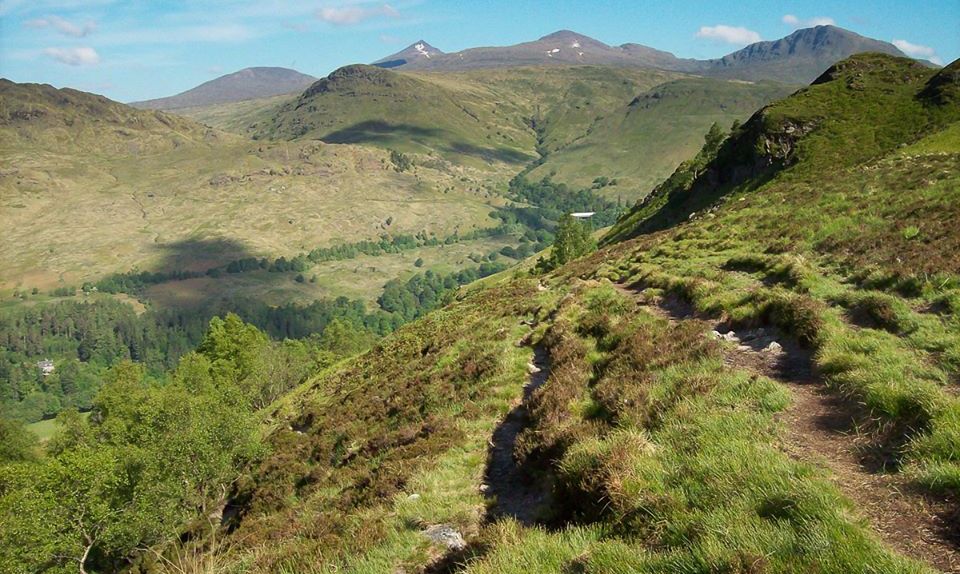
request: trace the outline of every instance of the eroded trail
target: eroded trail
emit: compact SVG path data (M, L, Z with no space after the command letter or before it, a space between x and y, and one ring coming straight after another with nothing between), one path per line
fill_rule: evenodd
M728 342L725 361L728 365L766 376L786 384L793 395L792 405L779 416L786 430L782 448L791 457L828 470L828 477L854 505L858 515L867 520L880 537L891 547L903 554L927 563L944 572L960 574L960 515L949 501L934 498L917 491L895 468L895 452L877 446L876 437L857 431L871 422L860 407L827 391L816 372L811 352L782 337L773 329L751 329L728 335L725 326L703 321L705 330L712 329ZM617 284L620 291L634 298L642 308L671 322L697 320L690 308L677 301L644 302L633 289Z
M528 367L528 381L524 388L522 401L512 409L494 431L491 439L485 476L485 495L496 500L488 514L491 521L504 516L510 516L524 524L532 524L536 521L539 509L547 503L550 492L520 468L514 456L514 450L518 436L528 423L528 414L527 405L534 391L545 383L549 375L549 358L547 350L538 346L534 348L534 359Z

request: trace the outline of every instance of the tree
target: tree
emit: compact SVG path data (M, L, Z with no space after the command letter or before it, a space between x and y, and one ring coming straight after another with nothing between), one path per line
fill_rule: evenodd
M720 127L718 123L714 122L705 136L705 148L712 151L718 149L720 145L724 140L726 135Z
M537 266L542 270L549 270L558 267L591 251L595 246L588 227L575 219L570 214L565 214L560 218L556 232L552 251L548 260L542 260Z
M37 443L37 438L20 423L15 421L0 418L0 464L11 462L21 462L34 459L34 449Z
M212 361L212 372L215 380L219 383L236 383L245 378L254 370L260 348L268 344L267 337L254 326L246 323L235 314L229 313L222 319L218 317L211 319L206 336L196 350Z

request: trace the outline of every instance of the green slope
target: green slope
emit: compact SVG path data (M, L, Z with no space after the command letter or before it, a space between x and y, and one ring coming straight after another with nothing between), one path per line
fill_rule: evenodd
M756 83L699 78L685 78L666 83L638 95L628 104L614 108L592 123L582 136L553 151L542 165L531 173L534 178L550 175L556 180L580 187L589 186L596 177L616 178L620 184L608 190L610 194L622 195L626 199L639 199L674 171L680 162L694 154L703 143L702 137L714 122L726 128L736 121L743 121L762 106L793 91L792 87L770 83Z
M248 571L679 572L930 572L953 567L958 554L948 532L960 486L960 405L956 387L960 370L959 155L956 63L938 74L905 59L870 54L843 61L809 88L762 110L727 140L706 146L606 236L607 248L540 278L506 276L460 295L461 300L384 340L375 350L317 377L271 410L271 453L237 483L235 530L215 561ZM744 351L708 337L709 329L762 329L788 346L788 370L804 372L803 386L766 363L764 351ZM817 451L818 427L796 427L812 385L824 392L824 404L856 431L831 437L846 444L842 452ZM508 415L523 395L528 360L550 369L543 386L526 396L524 410ZM503 448L522 470L507 483L489 467ZM464 536L467 547L451 549L429 537L439 530ZM885 469L880 481L873 477L876 456ZM516 442L502 440L519 429Z
M532 172L536 180L547 176L576 187L589 187L596 177L617 178L622 184L608 192L629 199L639 198L672 172L681 160L699 149L702 134L716 121L727 127L735 120L743 120L762 105L793 90L786 85L698 78L663 71L587 66L513 68L435 73L400 73L354 65L332 74L295 100L273 99L185 111L188 115L229 131L254 134L259 139L320 139L330 142L362 143L416 153L437 155L455 162L506 162L518 169L543 155L547 160Z
M494 106L484 101L483 96L469 86L457 90L437 86L419 79L374 67L357 65L342 68L314 84L296 99L283 105L269 123L257 130L253 136L259 139L319 139L328 143L368 144L409 152L424 153L434 151L457 158L486 162L522 164L531 159L532 138L522 124L497 119Z
M954 85L943 86L940 79L953 73L951 66L938 73L919 63L900 58L867 54L848 59L832 67L810 86L791 97L761 109L717 149L706 148L696 157L683 165L618 224L608 237L608 241L623 239L644 231L666 226L689 217L690 213L711 205L742 183L756 184L783 172L784 181L801 180L812 186L813 182L840 175L839 171L881 158L895 149L943 128L956 119L957 107L939 101L948 98Z

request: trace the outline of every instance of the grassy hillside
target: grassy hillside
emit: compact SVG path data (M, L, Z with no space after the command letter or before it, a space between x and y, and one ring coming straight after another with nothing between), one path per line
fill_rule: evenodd
M0 131L3 135L3 152L10 158L9 165L20 165L39 149L49 153L60 151L108 154L138 155L171 150L188 144L215 141L224 136L197 124L167 113L150 111L139 111L101 96L70 89L56 89L49 85L33 84L19 84L0 78Z
M75 287L109 273L132 270L202 270L243 257L289 255L338 242L377 238L382 234L432 232L441 237L498 223L487 215L499 201L489 190L513 174L492 169L481 171L439 163L398 171L385 151L346 145L331 146L317 142L258 144L166 113L136 110L88 93L3 83L0 156L5 166L0 179L0 214L6 226L5 242L0 247L0 289Z
M772 322L796 335L815 351L814 362L828 388L852 402L864 404L877 430L864 441L895 479L954 496L960 491L960 450L957 391L960 356L958 233L960 226L958 109L950 103L958 91L957 62L938 73L903 59L868 54L837 64L808 89L763 110L716 149L705 149L619 223L605 242L636 235L619 277L658 293L676 293L703 312L727 318L731 326Z
M846 60L812 86L761 111L728 138L711 141L607 236L605 248L542 277L508 273L462 293L459 301L383 340L375 350L319 375L269 409L270 453L238 481L224 522L230 536L217 544L186 543L168 571L194 564L253 572L541 572L904 572L956 571L960 564L955 518L960 487L960 322L958 257L960 146L956 64L937 74L908 60L871 54Z
M228 132L249 136L256 132L262 122L268 122L282 105L296 98L297 94L282 95L243 101L204 106L190 107L176 110L177 114Z
M620 194L627 199L638 199L671 174L682 161L695 153L703 143L702 137L715 122L727 129L734 121L744 121L755 111L768 103L793 91L791 87L772 83L760 84L699 78L684 78L665 83L638 95L628 103L611 109L592 123L582 136L559 146L549 154L545 162L530 174L535 178L551 175L555 180L581 187L589 187L596 177L617 178L618 186L606 189L609 194Z
M416 78L369 66L356 65L342 68L312 85L295 100L283 105L269 123L257 130L253 137L260 139L320 139L329 143L370 144L402 151L423 153L433 151L475 161L521 164L531 160L532 138L522 124L498 119L493 106L485 102L476 91L466 87L456 90L437 86Z
M297 138L370 144L413 153L437 155L457 163L504 162L518 170L544 154L546 161L531 173L534 180L549 176L578 188L590 187L596 178L618 179L620 186L606 190L609 196L633 200L643 196L700 147L702 136L715 121L727 127L735 120L743 120L761 106L793 90L789 86L698 78L651 69L632 69L586 66L558 66L475 70L462 72L396 72L360 67L349 67L316 84L316 92L285 102L280 98L188 110L184 114L219 128L264 139Z

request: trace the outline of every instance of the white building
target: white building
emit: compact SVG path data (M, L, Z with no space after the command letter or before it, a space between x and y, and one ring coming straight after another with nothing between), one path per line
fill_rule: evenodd
M45 359L37 362L37 366L41 373L44 377L48 376L54 373L55 367L53 361L48 359Z

